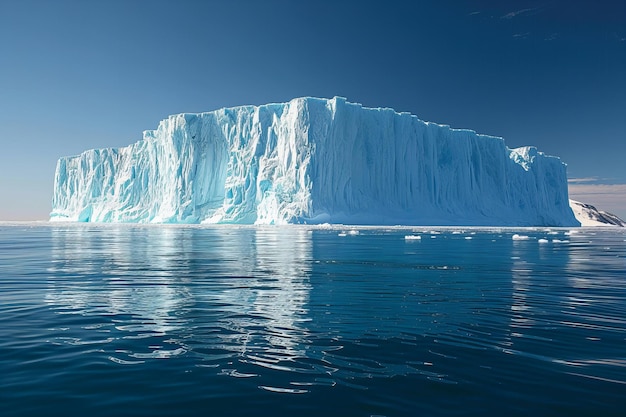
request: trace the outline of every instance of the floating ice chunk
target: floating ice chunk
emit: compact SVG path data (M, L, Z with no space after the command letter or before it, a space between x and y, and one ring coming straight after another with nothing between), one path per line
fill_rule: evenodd
M421 240L421 236L417 235L405 235L404 238L406 240Z
M467 240L471 240L474 239L470 236L467 236L463 239Z
M346 237L347 235L347 234L343 232L339 232L337 236L342 237Z
M549 243L549 240L544 238L540 238L539 240L538 238L538 243L542 244L547 243Z
M351 230L347 233L350 235L358 235L361 233L357 230L353 230L355 229Z
M512 236L512 240L526 240L530 239L530 237L526 235L523 235L515 234Z

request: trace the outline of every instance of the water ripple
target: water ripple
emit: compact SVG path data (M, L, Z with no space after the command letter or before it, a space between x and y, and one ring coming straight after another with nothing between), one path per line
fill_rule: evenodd
M616 413L623 400L626 285L626 245L623 232L532 228L522 230L444 229L307 228L99 227L43 227L30 230L0 228L0 313L4 319L0 334L0 389L9 415L46 413L43 404L56 404L77 414L107 415L120 406L136 415L168 415L181 410L227 410L234 415L248 415L270 405L278 415L351 415L470 414L535 414ZM409 240L404 236L435 237ZM25 398L39 398L25 406Z

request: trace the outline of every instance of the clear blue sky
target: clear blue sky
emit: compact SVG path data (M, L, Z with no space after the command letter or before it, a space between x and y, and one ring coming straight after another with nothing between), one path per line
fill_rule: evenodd
M155 128L160 120L174 113L210 111L222 107L284 101L301 96L331 97L339 95L371 107L390 107L415 114L422 119L503 137L509 147L534 145L546 153L560 156L567 164L573 194L626 218L626 0L580 0L300 1L277 0L255 1L150 1L146 0L66 1L0 0L0 220L46 219L50 210L55 164L59 157L98 147L123 146L141 139L141 131Z

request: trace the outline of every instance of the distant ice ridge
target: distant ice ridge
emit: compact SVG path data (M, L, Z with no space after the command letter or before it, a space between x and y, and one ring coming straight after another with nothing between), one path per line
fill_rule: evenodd
M505 146L503 139L422 121L413 115L386 108L365 108L339 97L324 99L306 97L294 99L287 103L227 108L205 113L173 115L162 121L156 130L143 132L143 140L126 147L89 150L77 156L60 158L56 169L51 220L89 222L220 223L262 224L309 223L444 225L579 226L569 206L565 166L559 158L545 155L533 147L510 149Z
M576 218L581 224L583 226L609 226L626 227L626 223L616 215L602 210L599 210L594 206L582 203L574 200L570 200L570 206L572 209Z

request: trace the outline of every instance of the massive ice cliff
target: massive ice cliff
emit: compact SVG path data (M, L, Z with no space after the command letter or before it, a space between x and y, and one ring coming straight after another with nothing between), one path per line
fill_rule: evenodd
M298 98L287 103L227 108L205 113L173 115L160 122L157 130L144 132L143 139L127 147L89 150L77 156L61 158L57 163L51 219L87 222L239 223L273 224L296 223L398 224L415 225L526 225L570 226L579 224L569 207L565 165L557 158L543 154L533 147L510 149L505 146L503 139L422 121L413 115L388 109L365 108L336 97L332 99Z

